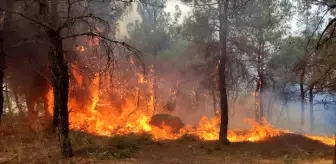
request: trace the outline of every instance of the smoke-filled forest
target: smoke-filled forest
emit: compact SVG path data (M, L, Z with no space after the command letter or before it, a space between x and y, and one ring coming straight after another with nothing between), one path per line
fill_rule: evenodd
M324 164L336 163L336 31L336 0L331 0L0 0L0 81L2 88L0 95L0 163L66 163L199 164L212 163L216 164L283 163L288 164L301 163Z

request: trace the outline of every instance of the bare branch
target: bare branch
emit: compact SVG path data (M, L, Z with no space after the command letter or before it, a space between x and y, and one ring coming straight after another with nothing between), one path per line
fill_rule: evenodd
M326 32L336 21L336 17L332 19L324 29L320 36L316 46L316 50L317 49L326 42L322 42L321 44L321 41Z
M104 26L109 26L107 22L101 18L99 17L97 17L93 15L83 15L85 16L81 16L70 18L69 18L64 22L61 24L57 30L58 31L59 31L70 26L71 25L75 24L78 21L88 22L86 19L85 21L86 18L89 19L101 21L99 22L106 25ZM88 24L90 23L86 23Z
M0 8L0 11L10 12L10 13L18 15L25 19L30 21L40 26L49 30L54 31L54 29L49 26L48 25L43 23L39 21L29 17L21 13L12 11L6 9Z
M145 73L145 68L144 61L143 59L140 51L128 44L124 42L113 40L111 39L96 33L92 32L86 32L82 33L76 34L66 36L61 38L63 40L73 38L84 36L87 36L96 37L109 42L113 43L117 45L121 45L126 48L126 49L134 54L138 61L142 64L144 73Z

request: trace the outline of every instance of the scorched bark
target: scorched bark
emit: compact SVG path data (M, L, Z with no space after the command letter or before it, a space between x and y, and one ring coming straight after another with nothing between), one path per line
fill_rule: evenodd
M228 139L227 140L228 119L228 102L227 98L226 79L226 73L227 45L228 23L228 6L229 0L218 0L219 10L220 29L221 55L219 67L219 78L220 98L221 118L220 127L219 140L224 143L229 144L230 143Z
M53 51L49 54L49 58L51 63L52 69L52 81L54 100L54 124L57 128L58 133L60 142L61 152L64 157L72 157L72 148L70 140L68 136L69 130L69 124L68 101L68 97L69 81L68 68L67 64L63 55L63 50L62 39L56 32L52 31L48 33L51 40Z
M9 26L12 15L10 12L1 12L3 13L3 17L2 28L1 26L0 28L0 83L1 87L0 96L0 123L4 109L4 96L3 92L4 76L4 71L6 67L5 65L6 63L5 43L5 38L8 38ZM13 4L12 0L0 0L3 2L0 2L0 6L4 6L6 8L11 8ZM1 25L1 23L0 21L0 27Z
M1 29L0 32L0 85L3 86L4 77L5 61L4 43L4 29ZM4 99L4 93L3 95L2 87L1 86L0 97L0 121L1 123L2 113L3 115Z

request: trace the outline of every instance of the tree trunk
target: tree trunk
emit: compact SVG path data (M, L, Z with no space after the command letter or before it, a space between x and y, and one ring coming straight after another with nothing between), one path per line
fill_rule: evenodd
M0 123L4 110L4 95L3 90L4 78L5 74L4 73L6 66L6 64L5 41L8 37L8 32L10 22L8 21L12 19L12 14L9 12L3 12L4 19L2 25L0 23L0 84L1 88L0 95ZM12 3L11 0L2 0L2 2L0 2L0 5L5 6L6 9L12 7Z
M219 140L225 142L229 141L228 140L227 138L228 120L228 109L227 94L225 80L225 59L222 57L221 59L219 79L220 83L220 100L221 114L220 133Z
M305 108L305 100L304 85L303 87L304 83L304 78L305 72L305 68L303 68L303 69L300 76L300 87L301 103L301 126L303 129L305 116L304 114Z
M44 112L45 120L48 124L49 127L51 124L51 115L48 110L49 107L47 95L46 94L43 98L43 106Z
M227 97L226 80L226 71L227 49L227 44L228 22L228 4L229 0L218 0L219 10L220 32L220 36L221 50L220 48L221 55L219 67L219 78L220 98L221 118L220 127L219 140L222 142L226 144L230 143L228 139L227 140L228 120L228 101ZM223 7L223 3L224 1L224 5Z
M156 59L159 53L158 47L156 43L153 46L153 54L155 61L154 59L153 72L153 103L153 116L157 109L158 94L158 90L157 75L157 59ZM153 34L157 33L156 32L157 26L157 15L156 11L154 11L153 16L154 23L154 27Z
M262 30L259 30L258 46L257 63L257 72L258 74L257 87L255 91L256 101L256 120L258 123L262 123L262 120L264 116L264 104L263 100L264 88L264 80L263 63L264 57L263 53L264 47L263 34Z
M335 141L334 147L334 151L333 164L336 164L336 133L334 136L334 143Z
M260 86L261 84L260 89L260 119L263 119L264 117L264 89L265 85L264 72L264 46L265 44L263 38L263 32L261 32L260 36L261 38L260 43L261 41L260 54L261 58L260 63Z
M215 116L219 116L219 112L220 113L217 108L217 89L219 89L219 63L218 63L215 70L215 75L212 81L210 82L212 82L211 91L213 103L213 108Z
M264 91L264 87L263 83L264 83L263 75L261 75L261 80L260 78L261 83L260 92L260 98L259 96L260 102L259 106L260 110L260 115L259 117L261 122L264 117L264 105L263 98L264 94L263 96L264 92L262 91Z
M2 117L4 110L4 96L2 88L4 79L5 60L4 44L4 31L3 28L0 32L0 83L1 87L0 88L1 88L0 93L0 124L1 122Z
M308 0L305 0L305 30L304 35L305 33L305 39L307 43L307 47L303 50L305 51L304 54L303 62L301 66L302 71L301 69L300 82L300 86L301 104L301 128L304 128L305 120L305 113L304 115L305 109L305 99L304 86L304 82L306 67L306 62L308 54L307 50L309 42L310 33L308 32L309 26L309 4Z
M6 105L8 109L8 111L9 113L13 114L11 103L11 102L8 89L8 84L7 82L5 86L6 100Z
M157 79L157 75L156 70L157 72L156 66L157 68L156 63L154 63L153 68L153 113L151 114L155 115L154 114L157 110L157 95L158 97L157 92L158 88ZM153 61L156 62L156 61L157 60Z
M217 100L216 95L215 88L212 88L211 90L211 94L213 102L213 108L215 116L217 115Z
M259 96L260 98L260 84L261 86L260 82L260 78L258 78L255 91L255 96L254 94L255 98L255 118L256 122L260 123L260 110L259 106L260 107L259 105L260 101Z
M34 124L37 119L37 112L35 110L35 105L34 100L31 96L33 95L31 94L26 94L25 96L26 100L27 110L27 114L28 120L31 125L35 125Z
M23 112L22 104L20 103L18 94L14 92L13 93L16 106L17 107L19 111L19 115L22 116L24 115Z
M314 128L314 118L313 103L313 88L310 88L309 91L309 97L310 111L310 131L312 132Z
M236 107L235 108L238 97L239 92L237 84L235 84L233 95L230 107L231 109L231 114L230 118L233 119L235 117Z
M257 86L255 92L255 102L256 100L255 109L255 116L256 121L260 124L262 123L262 119L264 116L263 112L264 113L263 96L263 85L264 81L262 73L258 73L259 75L257 83Z
M63 55L63 48L62 41L59 35L53 31L49 33L49 35L54 51L53 53L49 53L49 57L52 67L52 82L54 98L54 126L57 125L57 130L59 137L60 142L61 152L64 157L72 157L72 148L70 140L68 136L69 130L69 123L68 100L69 78L68 72L68 68L67 64Z

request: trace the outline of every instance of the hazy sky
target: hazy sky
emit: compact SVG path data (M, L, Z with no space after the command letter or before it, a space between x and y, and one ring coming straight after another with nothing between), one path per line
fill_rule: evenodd
M118 37L122 37L126 35L127 35L127 24L130 23L134 22L135 20L140 19L140 17L137 12L137 7L136 3L133 3L131 8L129 10L125 15L123 19L119 22L119 33ZM167 5L165 11L168 12L174 13L175 11L175 6L178 5L182 12L182 18L186 16L191 10L191 8L187 6L180 2L180 0L168 0L167 3Z

